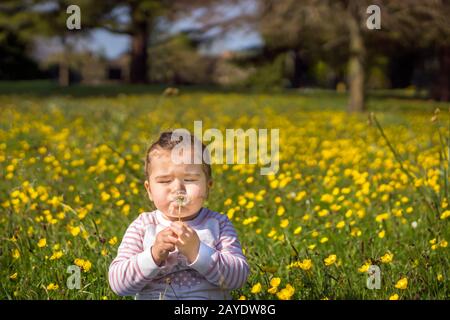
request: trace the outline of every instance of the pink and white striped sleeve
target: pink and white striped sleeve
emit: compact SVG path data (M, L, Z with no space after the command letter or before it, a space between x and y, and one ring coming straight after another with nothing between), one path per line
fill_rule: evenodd
M147 283L151 281L160 268L156 264L153 259L150 249L144 251L143 242L145 233L144 214L141 214L127 229L118 250L117 256L112 262L109 268L109 283L112 290L117 294L121 296L134 295L142 290Z
M199 253L196 260L189 266L196 270L206 278L210 282L222 288L232 290L240 288L245 285L249 272L249 266L243 253L235 229L226 215L217 214L220 226L220 238L215 248L213 248L200 241Z

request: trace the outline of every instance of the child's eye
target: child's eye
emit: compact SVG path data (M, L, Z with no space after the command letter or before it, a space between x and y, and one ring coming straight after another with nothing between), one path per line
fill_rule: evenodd
M159 181L159 183L169 183L172 181L168 180L162 180L164 181Z
M198 180L194 179L185 179L186 182L195 182Z

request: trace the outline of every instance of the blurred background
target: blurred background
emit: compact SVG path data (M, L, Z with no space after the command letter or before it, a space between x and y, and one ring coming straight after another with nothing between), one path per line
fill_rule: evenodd
M96 87L103 91L131 89L123 84L140 84L136 90L145 91L160 86L199 86L208 90L256 90L261 91L325 89L348 94L347 108L351 111L362 111L365 107L365 98L368 92L444 101L450 100L450 3L443 0L383 0L364 1L348 0L213 0L101 0L1 0L0 8L0 93L36 91L41 92L55 92L67 86ZM376 4L381 10L381 28L371 30L365 25L371 14L366 11L369 5ZM68 30L68 19L73 22L72 12L66 12L69 5L78 5L81 15L81 29Z

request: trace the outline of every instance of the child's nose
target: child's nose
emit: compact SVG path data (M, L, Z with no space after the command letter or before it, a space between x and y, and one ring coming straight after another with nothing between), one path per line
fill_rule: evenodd
M183 180L179 179L174 179L173 188L174 186L174 191L176 191L180 190L185 191L185 186Z

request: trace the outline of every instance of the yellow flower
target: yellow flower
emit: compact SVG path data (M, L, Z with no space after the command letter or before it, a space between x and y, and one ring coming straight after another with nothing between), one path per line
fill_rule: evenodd
M260 283L259 282L257 283L252 287L251 292L251 293L256 294L260 292L261 292L262 287Z
M117 237L115 236L113 237L108 241L110 245L115 245L118 241Z
M246 206L246 209L252 209L254 206L254 202L253 201L249 201Z
M91 269L92 265L90 261L89 260L85 260L77 258L77 259L74 260L74 263L78 266L82 268L84 272L88 272Z
M393 294L395 295L391 295L389 298L389 300L398 300L399 299L399 295L397 294Z
M393 256L394 256L392 253L388 252L380 258L383 264L384 263L389 263L393 260Z
M130 206L129 204L125 204L122 208L122 213L126 216L129 214L130 210Z
M325 265L328 266L329 266L335 263L336 261L337 256L333 254L331 255L330 255L326 258L324 260Z
M310 270L312 267L312 263L311 259L305 259L302 261L297 261L292 263L287 266L287 269L295 268L299 268L306 271Z
M444 220L445 219L449 217L450 215L450 210L447 210L445 211L441 214L440 219Z
M47 290L51 291L52 290L56 290L60 287L59 286L58 284L51 283L47 286Z
M101 255L104 256L106 256L108 254L108 250L104 249L101 250Z
M238 300L247 300L246 296L242 295L241 295Z
M300 226L298 227L294 230L294 234L296 235L300 233L302 231L302 227Z
M350 231L351 236L356 237L357 237L361 236L362 232L359 228L355 227L354 227L352 228L351 229L351 233Z
M446 240L441 240L443 241L440 241L439 245L444 248L447 247L448 243Z
M83 268L84 272L88 272L91 269L92 265L90 261L86 260L85 261L83 265Z
M126 178L127 177L123 174L119 174L116 178L115 180L115 184L120 184L124 182Z
M12 251L12 256L14 259L18 259L20 258L20 254L19 250L15 249Z
M442 274L438 274L437 277L437 279L440 283L443 279L443 275Z
M359 268L358 267L358 272L363 273L369 272L368 271L371 264L370 261L368 261L366 262Z
M56 260L61 258L63 254L63 252L61 251L55 251L50 258L50 260Z
M336 228L340 229L344 227L345 225L345 221L341 221L336 224Z
M46 238L43 238L39 240L37 245L38 245L39 248L41 248L45 247L47 242L46 243Z
M275 294L278 290L278 288L276 287L272 287L268 289L268 292L271 294Z
M408 282L408 281L406 277L405 277L401 279L396 283L395 288L403 290L407 288Z
M273 190L274 189L278 187L279 181L275 179L276 180L274 180L270 182L270 186Z
M235 210L234 208L230 208L227 212L227 216L231 221L234 215L235 211Z
M10 274L10 279L13 280L17 279L18 273L17 272L15 273L11 275Z
M383 230L379 232L378 235L379 238L384 238L385 234L385 230Z
M282 228L286 228L289 224L289 220L287 219L283 219L280 224L281 229Z
M275 277L270 280L270 285L273 287L278 287L281 282L281 279L279 277Z
M79 234L81 230L79 226L75 227L70 227L70 232L72 235L73 236L77 236Z
M291 298L295 292L295 289L289 284L287 284L285 288L281 289L280 292L277 293L277 297L281 300L287 300L291 299Z
M320 243L324 243L328 241L329 239L326 237L324 237L320 239Z
M282 216L285 212L285 208L283 206L279 206L277 210L277 214L278 216Z
M389 214L387 213L384 213L377 215L375 219L377 221L375 222L379 222L381 223L383 221L388 219L389 218Z
M311 259L304 259L300 264L299 262L299 266L301 269L306 271L311 269L312 265L312 263Z
M107 193L103 191L101 194L101 200L105 202L109 200L111 196Z

